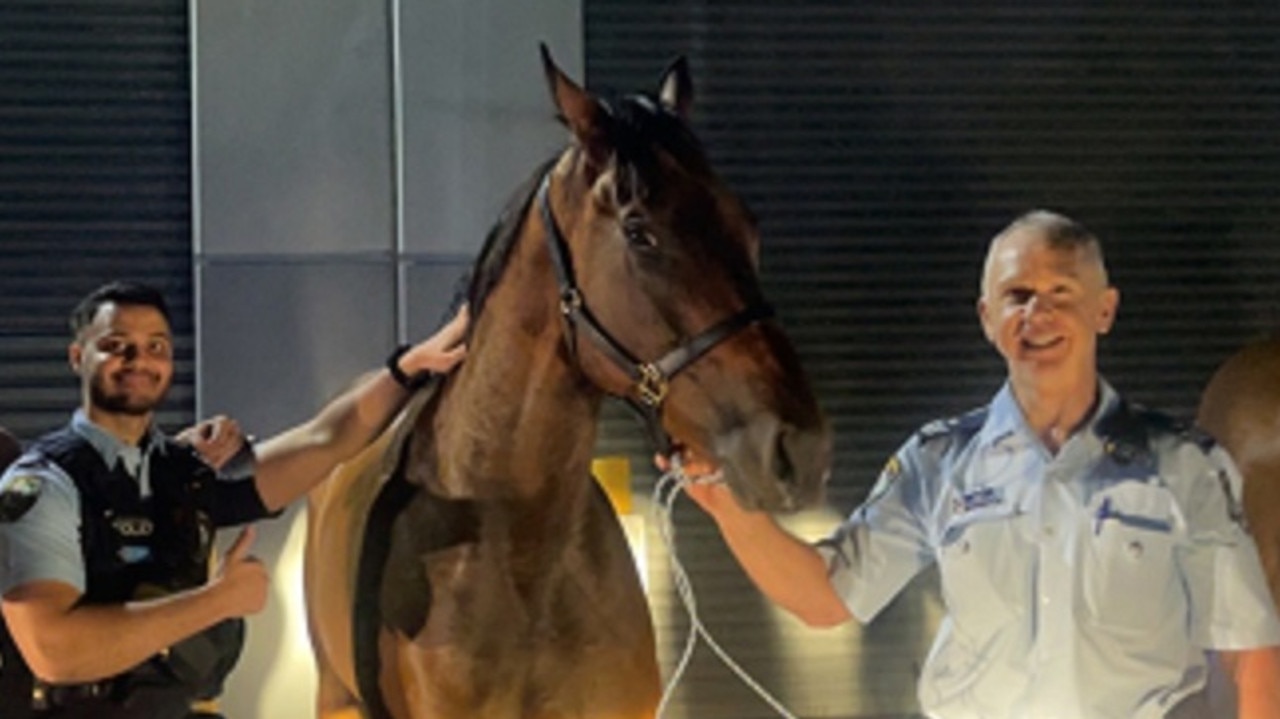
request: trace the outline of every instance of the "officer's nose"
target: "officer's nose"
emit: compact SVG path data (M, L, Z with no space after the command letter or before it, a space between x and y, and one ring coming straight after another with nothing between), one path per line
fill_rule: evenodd
M1034 318L1046 319L1050 317L1056 308L1050 297L1043 295L1037 294L1029 300L1026 306L1026 314L1029 318L1036 319Z
M122 359L127 362L132 362L136 360L140 352L140 351L137 345L131 343L126 345L120 350L119 354Z

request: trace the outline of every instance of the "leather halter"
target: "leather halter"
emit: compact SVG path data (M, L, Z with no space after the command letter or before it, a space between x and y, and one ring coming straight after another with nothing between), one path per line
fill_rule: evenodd
M591 313L576 283L568 246L552 213L548 197L551 174L549 170L543 177L537 194L539 207L559 288L560 310L566 326L566 341L571 355L576 356L576 329L581 328L592 341L632 382L631 391L622 397L641 417L660 452L667 455L673 449L671 439L661 427L659 412L668 392L670 381L679 373L723 341L757 322L773 317L773 308L765 302L756 303L684 341L654 362L641 362L614 338Z

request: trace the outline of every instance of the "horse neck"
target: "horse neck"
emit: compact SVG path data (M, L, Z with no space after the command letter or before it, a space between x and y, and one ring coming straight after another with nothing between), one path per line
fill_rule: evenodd
M447 495L577 501L585 496L602 394L583 377L568 355L559 311L556 284L540 221L527 219L504 274L475 320L466 359L443 397L434 428L442 488Z

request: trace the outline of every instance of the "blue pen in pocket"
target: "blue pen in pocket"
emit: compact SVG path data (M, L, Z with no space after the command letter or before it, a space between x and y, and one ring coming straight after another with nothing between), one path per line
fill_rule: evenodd
M1125 526L1150 531L1166 533L1172 531L1172 524L1170 520L1132 514L1113 509L1112 501L1110 497L1104 499L1095 514L1094 523L1094 535L1099 535L1106 520L1115 520Z

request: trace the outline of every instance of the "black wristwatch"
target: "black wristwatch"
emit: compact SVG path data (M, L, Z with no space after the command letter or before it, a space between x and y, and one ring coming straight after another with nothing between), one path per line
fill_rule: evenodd
M408 344L404 344L397 347L387 358L386 367L395 381L407 390L414 391L420 388L430 381L434 373L427 371L421 371L411 375L406 374L400 366L400 360L405 353L410 350L412 346Z

